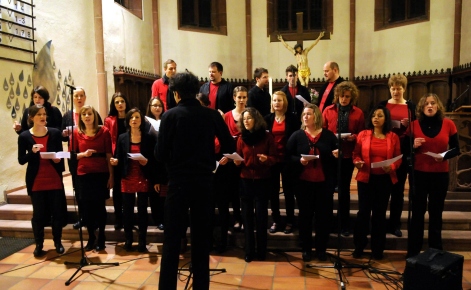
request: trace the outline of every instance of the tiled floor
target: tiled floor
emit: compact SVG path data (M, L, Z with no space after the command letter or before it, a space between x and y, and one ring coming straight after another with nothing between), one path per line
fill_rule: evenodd
M118 262L119 266L85 266L76 276L70 286L65 286L65 282L77 271L75 267L65 265L64 262L79 262L81 258L80 243L76 241L63 241L67 253L59 256L55 253L52 240L46 240L44 249L49 250L46 256L38 259L33 257L34 244L0 261L0 289L84 289L88 290L101 289L158 289L162 244L149 244L147 253L127 252L122 249L122 244L108 242L104 252L87 252L88 260L95 263ZM332 262L319 262L315 259L309 264L317 267L307 268L299 252L269 253L266 261L246 263L243 259L243 249L232 249L221 255L210 255L210 268L226 269L225 273L212 273L210 289L330 289L340 289L337 271L333 269L323 269L316 266L333 266ZM370 270L352 269L343 268L343 272L346 276L346 289L401 289L374 271L378 269L390 272L389 277L395 280L400 279L400 275L391 274L395 272L403 273L405 265L405 253L387 251L382 261L370 261L371 265ZM458 252L465 257L462 285L464 289L471 289L471 252ZM368 259L352 260L351 251L341 251L341 257L350 262L365 265L369 263ZM177 289L184 289L188 272L183 271ZM181 257L181 266L187 266L189 261L189 252Z

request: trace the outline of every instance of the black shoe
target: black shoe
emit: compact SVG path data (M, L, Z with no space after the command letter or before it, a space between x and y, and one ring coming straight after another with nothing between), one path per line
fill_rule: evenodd
M146 242L144 241L139 241L138 246L138 252L142 252L141 253L148 251L147 250Z
M269 229L269 233L275 233L279 230L278 229L277 223L273 223L271 227Z
M163 231L164 229L164 225L162 224L160 224L156 227L160 230Z
M343 237L347 237L351 235L350 231L347 229L343 229L342 231L341 229L341 234Z
M326 252L317 252L317 257L319 261L327 261L327 257Z
M65 250L62 244L60 243L62 242L59 242L54 244L55 246L56 252L60 254L62 254L66 251Z
M374 260L383 260L384 256L383 253L372 253L372 256Z
M244 260L248 263L250 263L253 259L253 255L249 254L245 255L245 256Z
M284 230L284 234L291 234L293 231L293 225L288 223L288 225L287 223Z
M120 230L123 228L123 224L121 223L115 223L114 226L115 230L119 231Z
M352 258L358 259L362 258L363 254L363 250L355 249L352 255L354 257Z
M73 229L74 229L78 230L81 226L82 228L82 224L81 221L77 221L74 225L73 223Z
M86 246L84 248L86 251L90 251L94 249L95 239L89 239Z
M98 241L96 246L95 249L97 251L101 251L105 249L106 247L105 242L103 241Z
M43 244L36 244L36 245L35 249L33 253L34 257L39 257L43 256L46 252L42 250L43 248Z
M132 241L126 241L123 248L128 252L132 251Z
M302 258L304 262L310 262L312 259L312 252L310 251L306 251L302 252Z
M264 252L262 253L258 253L257 256L257 260L260 261L265 261L266 259L266 253Z
M398 228L396 229L391 231L392 234L397 237L402 237L402 231Z

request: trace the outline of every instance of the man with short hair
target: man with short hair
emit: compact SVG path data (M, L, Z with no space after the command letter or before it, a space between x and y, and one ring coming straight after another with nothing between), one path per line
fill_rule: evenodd
M339 76L339 67L337 63L332 61L328 61L323 68L325 80L327 81L319 91L319 98L317 104L321 112L327 107L332 104L334 96L334 89L336 85L344 81L344 79Z
M256 82L255 86L249 90L248 94L248 98L247 107L253 107L259 111L262 116L266 116L266 115L270 114L271 104L271 98L270 93L264 90L264 89L268 83L269 79L268 70L262 67L254 69L254 78Z
M297 115L299 120L300 120L304 107L304 103L300 100L296 98L296 95L301 95L309 104L311 101L311 97L309 92L306 87L301 85L298 81L298 69L294 65L290 65L285 70L286 74L286 78L288 82L288 84L284 86L281 90L286 94L288 102L288 106L287 111Z
M157 97L162 100L162 102L166 110L176 105L173 99L173 93L168 91L169 82L169 78L173 77L176 72L176 67L177 65L174 60L168 59L163 63L164 74L161 79L156 80L152 85L152 89L151 98Z
M221 110L224 114L234 108L233 93L233 89L232 84L228 82L222 77L223 71L223 67L221 63L217 62L213 62L208 66L209 76L209 81L205 83L200 87L199 92L205 94L209 97L210 103L209 107L217 110Z
M164 213L165 217L165 225L163 249L159 282L159 289L177 289L177 280L181 234L186 229L188 208L190 209L191 249L191 266L193 273L193 289L209 289L209 256L211 235L210 218L212 207L211 197L213 189L213 172L215 168L215 136L219 140L221 152L228 153L235 151L235 144L226 124L217 111L201 105L195 96L198 92L199 86L198 78L190 72L178 73L170 79L169 87L174 93L177 106L165 112L162 117L155 153L156 159L166 165L169 181Z

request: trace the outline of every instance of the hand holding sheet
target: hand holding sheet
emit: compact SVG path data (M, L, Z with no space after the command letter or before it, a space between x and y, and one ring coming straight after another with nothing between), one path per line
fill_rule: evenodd
M371 168L380 168L392 165L393 163L402 158L403 154L400 155L395 157L391 159L386 160L378 162L371 163Z

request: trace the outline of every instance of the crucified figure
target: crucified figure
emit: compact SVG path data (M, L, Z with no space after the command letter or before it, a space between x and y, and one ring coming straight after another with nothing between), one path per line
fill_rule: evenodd
M324 32L321 32L319 36L312 45L305 49L304 50L302 44L295 44L294 48L289 46L283 39L283 38L279 33L278 38L286 48L294 54L296 58L298 69L298 78L303 86L307 87L308 85L310 73L310 69L308 65L308 54L311 49L315 46L324 35Z

